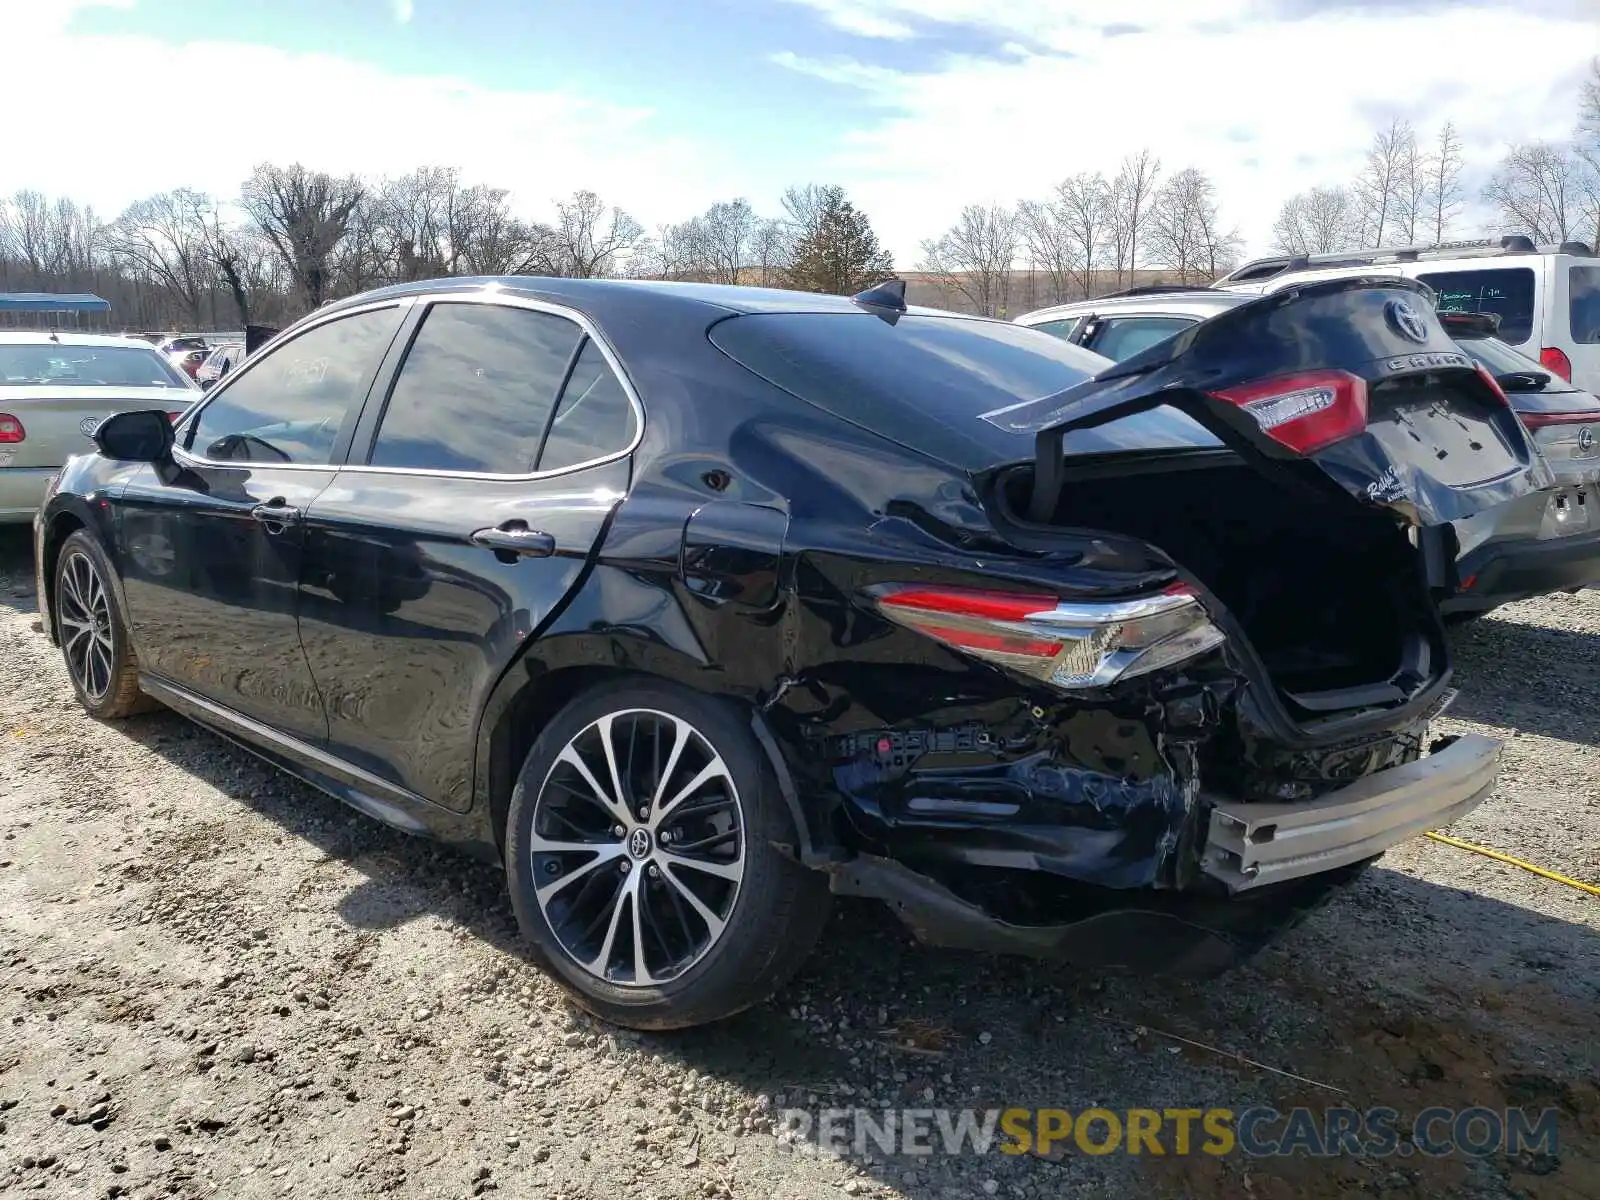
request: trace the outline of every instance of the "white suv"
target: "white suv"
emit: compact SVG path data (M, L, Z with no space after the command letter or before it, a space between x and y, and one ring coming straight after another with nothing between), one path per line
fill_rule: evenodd
M1439 311L1492 312L1500 316L1499 338L1586 391L1600 393L1600 257L1580 241L1540 247L1524 236L1510 236L1495 240L1447 243L1437 246L1256 259L1217 280L1216 287L1260 294L1315 280L1363 275L1397 275L1423 281L1437 292Z

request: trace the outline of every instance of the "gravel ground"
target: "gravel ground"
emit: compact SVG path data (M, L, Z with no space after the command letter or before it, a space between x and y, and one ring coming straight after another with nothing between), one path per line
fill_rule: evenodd
M0 530L0 1192L54 1196L359 1196L676 1197L971 1196L1586 1197L1600 1193L1600 901L1504 865L1418 838L1254 962L1207 986L1083 977L1064 967L921 950L876 906L842 903L818 955L782 996L722 1027L669 1036L619 1034L573 1012L542 974L522 960L499 873L360 817L170 713L100 726L76 708L56 654L37 632L26 536ZM1107 1156L832 1157L774 1135L773 1114L784 1106L1245 1107L1253 1103L1396 1107L1526 1104L1560 1109L1560 1158L1287 1160ZM1504 777L1494 798L1452 831L1590 882L1600 882L1600 591L1516 604L1460 633L1460 698L1444 729L1487 731L1507 739Z

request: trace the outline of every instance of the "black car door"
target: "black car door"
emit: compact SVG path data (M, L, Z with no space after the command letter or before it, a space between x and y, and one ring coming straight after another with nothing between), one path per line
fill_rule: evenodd
M402 305L390 304L336 317L311 326L220 383L180 430L173 468L143 468L122 493L119 528L126 598L142 671L295 737L320 742L326 735L326 719L299 638L295 605L303 542L302 514L334 476L334 465L346 453L368 389L405 313Z
M457 810L469 808L477 719L491 688L523 642L538 631L576 585L629 481L629 453L639 439L642 411L610 353L578 315L531 303L440 297L423 314L386 396L373 395L348 462L306 511L306 562L301 585L301 633L318 689L327 705L330 752L412 794Z

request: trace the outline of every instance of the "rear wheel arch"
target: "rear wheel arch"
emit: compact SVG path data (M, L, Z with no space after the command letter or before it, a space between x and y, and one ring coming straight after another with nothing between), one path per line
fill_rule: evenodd
M684 660L674 672L644 670L634 666L569 665L519 680L504 679L487 706L477 758L477 800L486 804L493 842L504 854L511 797L524 762L544 727L572 702L598 686L633 677L642 683L669 682L729 703L740 711L773 771L796 831L798 845L785 848L792 857L813 867L827 860L831 846L818 838L819 821L809 816L800 800L794 777L765 716L757 705L707 685L703 666Z

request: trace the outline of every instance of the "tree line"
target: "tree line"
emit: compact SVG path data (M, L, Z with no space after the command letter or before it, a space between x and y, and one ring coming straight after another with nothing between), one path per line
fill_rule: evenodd
M775 215L762 215L744 198L721 201L689 219L647 231L630 214L584 189L556 202L542 221L517 215L506 189L466 183L452 167L423 167L397 178L372 180L262 163L228 201L185 187L137 201L109 222L70 199L23 190L0 200L0 290L93 291L111 301L117 323L143 328L281 324L326 302L380 285L451 275L524 274L571 277L621 276L771 286L848 295L895 272L865 213L837 185L809 184L788 188ZM947 231L922 242L913 277L913 298L951 308L1002 316L1151 280L1205 283L1237 265L1244 239L1223 217L1217 186L1202 167L1170 170L1148 149L1128 155L1113 174L1087 170L1068 176L1040 198L965 207ZM1354 179L1315 186L1285 199L1272 228L1273 249L1294 254L1425 244L1492 232L1529 234L1536 242L1600 241L1600 59L1580 89L1578 121L1571 141L1513 144L1477 194L1483 218L1468 226L1468 166L1453 122L1423 135L1399 117L1377 131Z

